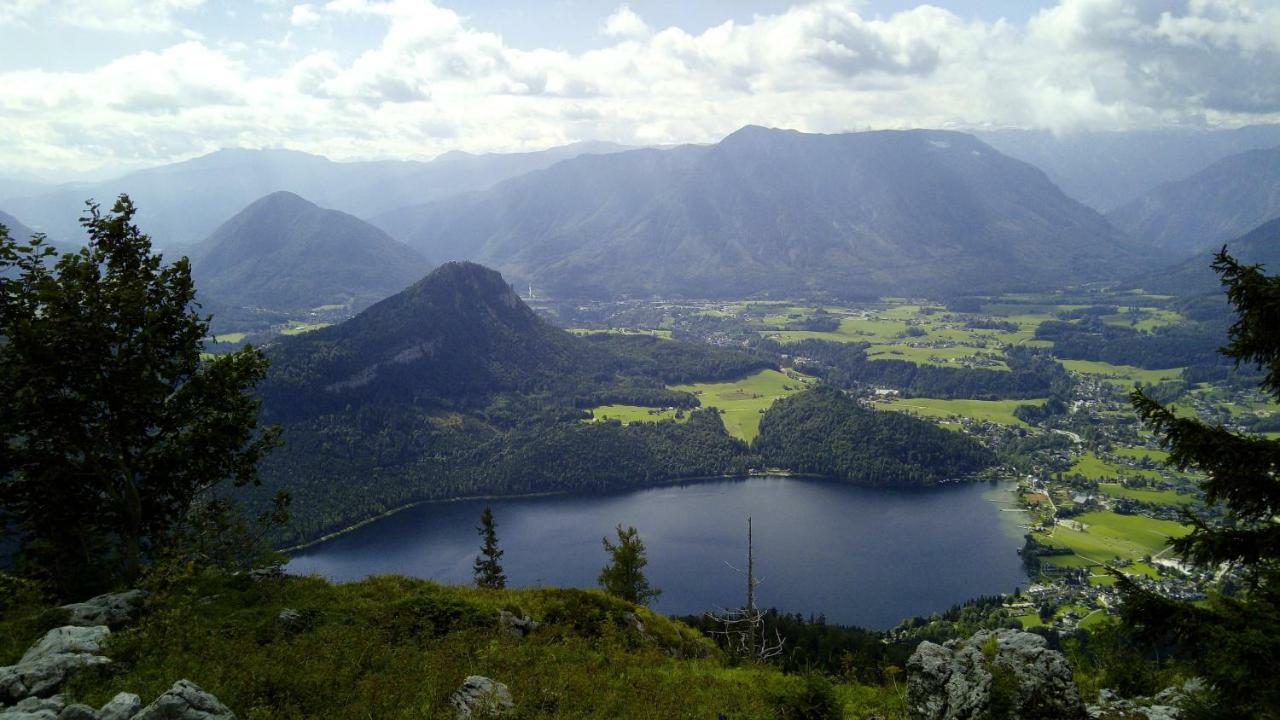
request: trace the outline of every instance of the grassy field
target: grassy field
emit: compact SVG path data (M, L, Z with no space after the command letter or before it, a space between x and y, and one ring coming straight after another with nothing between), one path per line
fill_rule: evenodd
M1000 424L1027 427L1027 425L1013 415L1013 410L1020 404L1041 405L1046 399L1014 400L974 400L966 399L950 400L927 398L896 398L879 404L882 409L907 412L911 412L928 417L945 418L956 416L988 421Z
M295 322L280 331L282 335L298 335L320 329L331 325L331 323L323 322Z
M1114 559L1135 560L1158 553L1168 546L1170 538L1179 537L1189 532L1189 527L1170 521L1101 511L1082 514L1073 519L1085 525L1085 530L1074 530L1060 524L1049 533L1038 534L1039 539L1054 546L1069 548L1086 561L1077 566L1090 565L1089 561L1103 563ZM1065 558L1052 558L1053 564L1066 565Z
M1122 448L1113 448L1112 452L1117 455L1139 459L1148 458L1157 463L1161 463L1167 460L1169 456L1169 452L1161 449L1156 449L1136 447L1126 447Z
M795 380L784 373L769 369L733 382L707 383L668 386L673 390L688 392L698 397L703 407L713 407L721 410L726 429L730 435L750 443L758 434L761 415L776 400L804 390L812 379L799 374Z
M1116 478L1122 475L1142 477L1152 479L1160 479L1159 473L1150 469L1128 467L1114 464L1099 457L1091 451L1083 454L1072 466L1067 472L1071 474L1078 474L1090 479L1096 480Z
M680 421L687 419L687 415L682 413L679 418L675 409L669 408L654 408L639 406L618 404L596 407L591 410L593 420L617 420L625 424L636 422L653 422L669 419Z
M767 665L731 664L692 628L595 591L555 589L481 590L387 575L336 585L315 577L289 577L271 582L201 576L169 588L148 601L150 613L110 638L105 650L116 662L77 674L66 687L67 701L99 706L123 690L139 693L146 704L181 678L191 678L246 720L409 718L455 718L449 698L468 675L482 675L508 685L520 718L591 718L629 720L656 718L802 718L803 680ZM52 610L34 606L0 610L0 665L12 662L60 616ZM846 717L905 718L903 704L892 687L842 684L834 688ZM543 625L525 638L513 637L494 621L501 608L532 617ZM297 608L302 618L295 630L283 630L276 618L283 608Z
M1189 504L1195 502L1195 496L1178 493L1172 490L1162 490L1125 487L1117 483L1099 483L1099 492L1115 497L1124 497L1146 503L1177 506Z
M226 333L210 336L209 341L217 343L240 343L247 337L247 333L243 332L233 332L231 333Z
M1177 379L1182 372L1182 368L1175 368L1159 370L1150 370L1124 365L1114 365L1104 362L1080 360L1061 360L1062 365L1068 370L1084 374L1100 375L1109 381L1129 388L1137 382L1144 384L1156 384L1165 380Z

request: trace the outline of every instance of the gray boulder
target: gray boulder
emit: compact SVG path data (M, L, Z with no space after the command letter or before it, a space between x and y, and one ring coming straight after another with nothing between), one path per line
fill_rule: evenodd
M520 638L524 637L531 633L542 624L527 617L520 617L511 612L504 610L498 610L498 624L501 629L512 636Z
M59 713L66 707L64 698L59 694L48 698L41 698L33 697L27 698L8 708L0 708L0 720L57 720Z
M57 720L100 720L99 714L93 707L79 703L66 706L57 717Z
M51 694L74 672L81 668L110 663L109 659L97 654L110 631L105 626L91 627L67 626L51 630L35 645L27 651L16 665L0 667L0 702L16 702L34 696L45 696Z
M280 611L277 617L277 624L284 633L292 635L301 632L304 628L304 619L301 612L292 608L287 608Z
M102 594L87 601L61 606L71 614L67 624L79 626L99 626L103 625L113 628L118 628L137 617L141 610L143 600L149 595L145 590L136 589L122 592Z
M177 681L173 686L135 716L132 720L235 720L235 715L213 695L203 690L187 679Z
M908 661L907 699L909 716L914 720L982 720L991 717L997 707L1011 708L1014 716L1024 720L1076 720L1087 716L1073 681L1070 668L1062 654L1047 648L1044 637L1019 631L1003 629L979 632L965 641L950 641L945 646L923 641Z
M456 717L460 720L469 720L473 718L496 718L510 714L514 708L512 697L506 685L482 676L469 676L464 681L462 686L451 696L450 701L456 711Z
M99 710L100 720L130 720L140 712L142 705L140 697L132 693L123 692L118 694Z

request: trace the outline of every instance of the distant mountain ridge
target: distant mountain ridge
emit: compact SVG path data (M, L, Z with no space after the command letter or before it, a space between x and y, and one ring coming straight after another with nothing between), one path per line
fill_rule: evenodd
M79 241L80 229L76 219L83 213L85 199L92 198L108 207L121 192L129 194L139 209L136 220L161 248L192 244L206 237L224 220L254 200L279 190L294 192L324 206L364 217L397 207L490 187L497 182L585 153L616 152L624 146L597 142L585 142L535 152L475 155L452 151L430 162L410 161L335 162L317 155L282 149L227 149L182 162L133 172L112 180L30 189L10 197L0 196L3 205L57 241Z
M1121 131L1084 131L1057 133L1044 130L1003 129L974 131L975 135L1001 152L1042 169L1068 195L1104 213L1136 199L1163 184L1183 179L1226 157L1251 150L1280 146L1280 123L1228 129L1201 129L1179 128Z
M9 232L10 237L16 240L24 241L30 238L34 234L33 230L25 225L15 217L3 211L0 211L0 224L6 226Z
M1183 254L1210 248L1245 234L1262 223L1280 215L1280 146L1263 150L1253 150L1226 158L1184 179L1162 185L1149 193L1107 214L1112 223L1136 237Z
M375 216L371 221L433 258L473 260L498 268L514 282L546 288L549 293L590 296L667 295L714 297L822 292L850 295L965 292L1033 288L1104 278L1141 256L1142 250L1109 225L1098 213L1067 197L1036 168L1004 156L967 134L942 131L881 131L827 136L747 126L714 145L638 150L602 156L582 156L500 184L489 190Z
M1223 245L1217 245L1212 248L1198 253L1192 257L1167 269L1144 276L1130 284L1152 292L1173 294L1183 297L1194 297L1200 295L1221 295L1222 289L1218 275L1211 268L1214 255ZM1259 264L1264 266L1266 272L1273 275L1280 271L1280 216L1260 225L1239 237L1223 243L1231 255L1240 262L1248 265Z
M426 274L431 264L415 251L354 216L320 207L292 193L280 191L257 200L221 225L211 236L191 250L193 276L201 295L224 305L290 310L304 310L330 304L364 306L398 292Z

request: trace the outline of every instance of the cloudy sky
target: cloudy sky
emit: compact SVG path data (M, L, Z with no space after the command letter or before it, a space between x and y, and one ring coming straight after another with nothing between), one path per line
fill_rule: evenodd
M536 149L589 138L634 143L706 142L748 123L827 132L896 127L1027 127L1059 132L1175 126L1227 126L1280 121L1280 0L939 0L931 5L897 0L830 0L806 3L767 0L528 0L181 0L0 0L0 175L36 174L59 178L159 164L227 147L290 147L340 159L429 158L447 150L500 151Z

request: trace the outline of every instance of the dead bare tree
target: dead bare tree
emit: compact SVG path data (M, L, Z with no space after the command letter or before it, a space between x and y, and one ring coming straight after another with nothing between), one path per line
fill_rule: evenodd
M727 566L746 577L746 601L743 607L707 613L707 617L718 625L720 629L711 631L711 635L719 639L723 646L732 653L751 660L766 661L781 654L785 643L778 630L774 627L773 638L767 636L765 621L766 614L756 606L756 590L763 581L755 578L752 519L748 516L748 549L746 570L739 569L726 562Z

